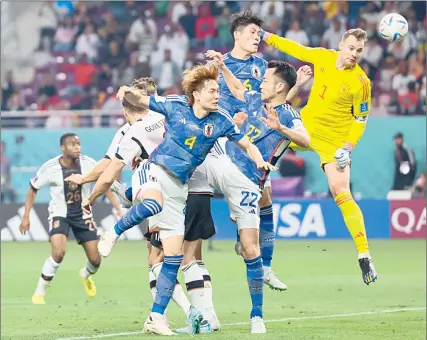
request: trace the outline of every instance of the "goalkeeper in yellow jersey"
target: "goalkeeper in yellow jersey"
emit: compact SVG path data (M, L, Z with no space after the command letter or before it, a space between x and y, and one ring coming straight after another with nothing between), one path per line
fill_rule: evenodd
M364 132L371 105L371 89L370 80L358 64L367 40L367 33L360 28L348 30L343 36L339 44L339 51L317 48L311 48L303 46L291 40L266 32L261 33L262 39L268 44L276 48L280 51L300 60L314 65L314 81L307 105L301 111L302 120L311 137L310 150L314 150L319 156L321 161L321 166L325 173L334 199L341 211L346 225L356 245L358 253L358 259L364 282L368 285L378 279L369 251L363 216L359 207L352 197L349 186L350 180L351 153ZM291 144L291 148L295 150L303 150L295 145Z

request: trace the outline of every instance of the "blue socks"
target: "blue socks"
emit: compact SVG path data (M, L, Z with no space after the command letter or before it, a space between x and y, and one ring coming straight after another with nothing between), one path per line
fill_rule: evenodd
M162 207L156 200L150 199L144 199L142 202L131 207L123 217L118 221L114 227L115 233L118 235L120 235L127 230L141 223L145 219L149 217L157 214L162 211Z
M249 260L245 259L244 261L246 265L247 269L247 279L252 302L252 308L250 316L251 319L257 316L263 319L263 313L262 309L263 301L263 291L264 283L263 279L264 275L263 265L261 256L259 256L254 259Z
M168 304L172 296L176 283L178 271L181 265L183 259L183 255L179 255L177 256L165 256L163 264L159 275L157 279L156 288L157 289L155 298L152 309L152 313L157 313L163 315Z
M274 249L275 234L274 230L273 217L273 209L271 204L270 206L264 207L260 209L260 240L259 238L260 244L261 254L263 262L263 266L267 267L271 267L271 263L273 255Z

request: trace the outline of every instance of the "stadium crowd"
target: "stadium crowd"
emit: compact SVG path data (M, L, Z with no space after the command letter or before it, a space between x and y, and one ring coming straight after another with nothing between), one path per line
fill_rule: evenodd
M3 83L1 102L2 110L21 110L108 109L120 111L120 103L115 98L115 92L121 84L128 84L136 77L151 76L157 82L160 94L179 93L182 70L204 60L204 51L211 48L224 52L231 48L233 41L228 29L228 20L231 13L248 8L263 17L265 29L294 40L304 45L337 48L342 33L350 26L357 26L367 30L369 38L361 65L365 69L373 84L372 115L407 115L426 114L426 82L425 69L426 57L425 6L424 2L350 2L297 2L265 1L250 2L228 1L204 2L200 1L120 2L85 2L59 1L44 3L38 14L42 23L39 48L34 53L38 60L45 60L36 68L34 80L28 84L15 84L12 72L8 73ZM381 16L391 12L400 12L407 18L410 31L402 42L388 44L377 36L377 26ZM285 59L297 66L301 63L271 48L265 44L261 44L259 54L267 59ZM301 107L306 103L311 83L301 92L294 106Z

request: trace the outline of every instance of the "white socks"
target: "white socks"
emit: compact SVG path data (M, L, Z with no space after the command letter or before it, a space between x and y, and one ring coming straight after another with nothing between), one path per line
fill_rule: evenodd
M81 277L85 279L86 279L90 278L88 277L94 274L98 271L99 267L98 265L97 267L93 265L89 262L88 261L86 265L81 271Z
M38 281L37 287L34 294L39 295L45 295L45 291L46 289L49 285L55 275L58 268L60 264L55 262L51 256L45 261L45 262L42 269L42 274Z

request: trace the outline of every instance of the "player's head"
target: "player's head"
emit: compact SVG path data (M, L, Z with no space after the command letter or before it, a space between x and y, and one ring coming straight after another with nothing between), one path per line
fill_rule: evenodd
M153 79L149 77L141 77L143 78L134 79L131 85L131 87L141 91L142 94L150 96L152 95L156 95L157 91L157 87ZM125 99L123 99L122 104L124 111L124 116L128 122L132 121L131 117L133 117L137 114L145 113L147 111L139 107L135 106L130 103Z
M343 66L348 67L352 67L356 65L362 55L365 46L367 41L367 32L359 28L355 29L351 29L345 32L339 44L339 49L340 53L339 57Z
M399 132L394 135L394 140L396 147L401 147L404 143L404 137L403 133Z
M62 135L60 139L60 145L63 155L67 157L68 158L74 159L78 159L80 155L81 145L79 137L74 133L67 133L63 135Z
M239 48L243 50L248 53L256 53L260 42L260 38L261 26L263 22L260 18L249 11L244 12L236 13L230 17L229 26L230 32L233 38L234 42L234 46Z
M200 106L204 110L209 112L216 111L218 108L219 95L218 76L218 68L210 63L205 65L198 65L188 70L184 70L183 77L182 86L188 98L189 105L192 106L196 104Z
M268 63L268 67L264 75L263 81L260 86L261 90L261 97L263 101L267 102L280 95L285 94L295 85L297 75L296 70L293 66L286 62L282 61L273 60Z

